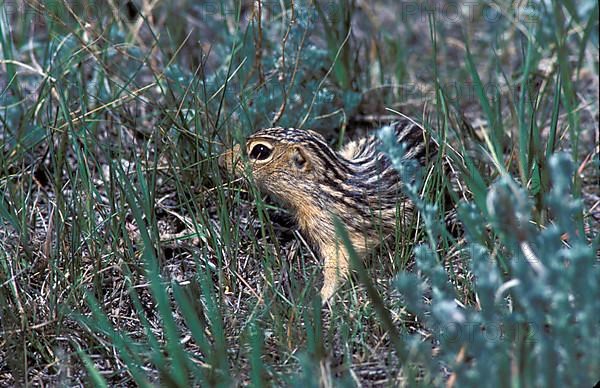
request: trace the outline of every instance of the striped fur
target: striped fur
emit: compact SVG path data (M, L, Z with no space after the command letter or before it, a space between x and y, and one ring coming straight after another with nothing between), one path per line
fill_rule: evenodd
M363 256L381 240L381 232L385 235L392 233L398 225L397 213L402 214L400 226L409 222L413 212L413 206L401 193L402 181L389 160L380 150L380 140L373 136L350 142L339 152L334 151L322 136L314 131L279 127L259 130L248 138L245 153L239 146L226 154L222 163L239 175L245 172L243 164L234 165L235 159L252 154L252 149L258 145L272 152L267 158L263 153L264 160L250 160L249 166L255 181L262 190L276 197L293 212L304 235L311 241L325 261L325 281L321 294L324 299L329 299L348 271L348 256L336 237L332 216L337 216L346 226L353 244L358 253ZM409 120L402 120L392 124L398 141L406 145L406 158L416 159L423 167L437 152L436 144L430 141L420 126Z

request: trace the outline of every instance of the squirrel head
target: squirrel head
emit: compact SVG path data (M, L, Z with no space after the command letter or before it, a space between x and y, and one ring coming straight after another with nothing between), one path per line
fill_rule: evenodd
M222 154L219 159L219 164L232 174L252 179L261 190L291 204L300 201L302 196L315 192L315 185L319 179L318 172L323 169L323 162L319 155L325 150L330 153L334 153L321 135L313 131L290 128L286 129L279 127L263 129L249 136L244 146L238 145Z

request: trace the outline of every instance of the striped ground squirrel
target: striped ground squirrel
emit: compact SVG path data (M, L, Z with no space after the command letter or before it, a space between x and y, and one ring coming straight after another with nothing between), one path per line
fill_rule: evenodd
M346 227L352 243L360 258L382 241L382 236L393 234L397 225L408 225L413 206L400 192L401 180L388 158L379 150L380 141L375 135L350 142L339 152L334 151L320 134L310 130L277 127L259 130L248 138L244 148L238 144L220 157L220 164L235 175L242 176L249 171L258 187L263 191L273 196L292 212L303 234L318 252L324 261L324 283L320 293L324 302L329 299L349 273L349 259L347 251L336 235L333 216L337 216ZM421 126L406 119L391 124L399 141L406 145L406 158L416 159L422 166L437 153L437 146L425 133ZM397 222L397 214L403 214L404 220ZM247 159L248 165L237 162Z

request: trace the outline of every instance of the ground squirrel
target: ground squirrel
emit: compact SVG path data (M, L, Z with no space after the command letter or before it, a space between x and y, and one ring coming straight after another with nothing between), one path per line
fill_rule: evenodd
M400 193L401 179L391 165L391 161L379 149L380 141L375 135L350 142L339 152L334 151L319 133L309 130L276 127L260 130L249 137L244 147L237 145L220 156L219 163L230 172L242 177L248 170L260 189L273 196L292 212L303 234L318 251L324 262L324 283L320 293L324 302L330 298L349 273L349 258L345 248L336 235L332 214L337 216L345 226L358 256L363 257L382 240L382 236L387 236L393 233L397 225L407 225L412 214L412 204ZM418 124L405 118L392 124L398 141L406 145L405 157L415 159L422 165L426 165L436 152L438 147ZM403 219L397 221L397 214L403 214ZM241 159L248 160L247 169Z

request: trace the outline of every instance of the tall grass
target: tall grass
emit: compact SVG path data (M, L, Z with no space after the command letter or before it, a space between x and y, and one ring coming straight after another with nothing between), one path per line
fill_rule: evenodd
M598 325L598 164L597 138L589 137L597 127L598 97L588 86L598 84L598 4L593 2L533 2L522 8L499 2L474 5L465 14L415 3L382 2L262 2L259 10L242 1L158 3L0 2L0 381L7 385L87 383L101 387L116 384L212 385L320 385L396 384L590 385L600 367ZM355 274L325 310L317 297L320 275L318 260L281 208L253 187L221 174L215 161L220 152L258 128L273 125L319 129L335 146L385 123L397 110L419 119L441 146L440 158L450 159L451 175L438 160L431 174L406 192L420 207L420 217L366 261L353 256ZM465 236L455 236L444 229L446 189L451 188ZM387 142L385 148L401 172L419 174L401 160L402 150Z

